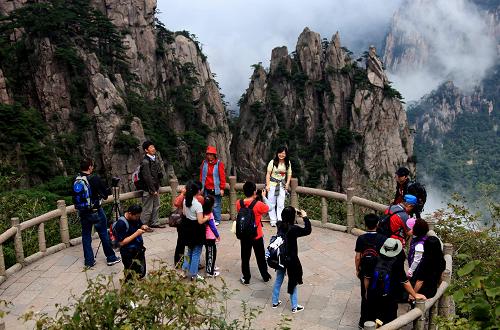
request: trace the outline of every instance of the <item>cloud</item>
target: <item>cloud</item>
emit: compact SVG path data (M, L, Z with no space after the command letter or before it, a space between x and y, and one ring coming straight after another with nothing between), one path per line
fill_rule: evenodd
M416 100L433 89L446 80L453 80L455 84L465 90L469 90L481 80L497 58L496 51L496 42L488 33L486 22L476 7L466 0L412 0L404 3L400 10L396 26L397 30L410 45L418 45L416 53L422 52L422 57L417 56L410 65L400 68L395 72L389 75L395 86L407 100ZM428 47L427 52L425 47L418 43L421 39Z
M169 30L187 30L196 35L203 46L203 51L207 55L212 71L217 74L217 79L232 108L237 108L237 102L242 93L247 89L252 72L251 65L260 62L267 68L273 47L286 45L290 52L294 50L299 34L307 26L329 40L336 31L340 31L342 44L356 53L367 49L370 44L380 45L385 36L392 16L402 0L317 0L313 1L283 0L268 1L264 0L245 1L225 0L169 0L158 0L159 17Z

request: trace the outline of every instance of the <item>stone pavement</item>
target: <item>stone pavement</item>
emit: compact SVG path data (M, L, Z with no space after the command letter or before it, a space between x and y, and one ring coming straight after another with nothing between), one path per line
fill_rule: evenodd
M266 284L261 279L253 255L250 262L252 277L250 286L244 286L239 283L241 270L239 242L230 231L230 222L224 222L220 227L221 241L218 246L217 264L221 269L221 273L230 288L238 290L228 303L232 317L237 317L240 310L241 300L247 301L249 305L263 308L263 312L253 324L256 329L273 329L280 322L282 314L292 319L290 323L292 329L357 329L360 299L359 294L359 283L354 274L354 248L356 237L345 233L314 227L311 235L299 239L299 254L304 270L304 284L299 287L299 304L306 306L302 313L291 314L289 297L286 293L286 278L282 287L280 299L284 302L278 309L271 309L271 294L275 275L272 269L273 280ZM16 318L30 310L54 314L56 303L67 304L72 295L79 296L86 288L86 277L94 278L99 274L116 274L116 278L122 277L122 263L107 267L101 248L97 257L97 265L91 270L83 272L83 254L81 245L66 249L27 266L0 285L0 299L11 301L13 305L5 319L7 329L32 329L34 324L25 324ZM161 259L172 265L177 234L175 228L165 228L144 235L148 265L152 265L154 260ZM274 230L266 222L264 226L266 245ZM100 241L94 239L93 244L95 250Z

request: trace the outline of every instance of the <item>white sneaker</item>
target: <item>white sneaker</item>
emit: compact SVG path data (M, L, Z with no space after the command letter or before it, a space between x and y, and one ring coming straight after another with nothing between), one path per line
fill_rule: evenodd
M218 271L221 269L217 266L214 266L214 271Z
M204 277L198 274L198 275L191 277L191 280L193 281L197 280L195 281L201 281L205 280Z
M296 305L298 306L292 309L292 313L296 313L300 312L304 310L304 307L300 305Z
M213 278L219 276L220 274L220 272L216 271L215 270L213 274L207 274L208 276Z

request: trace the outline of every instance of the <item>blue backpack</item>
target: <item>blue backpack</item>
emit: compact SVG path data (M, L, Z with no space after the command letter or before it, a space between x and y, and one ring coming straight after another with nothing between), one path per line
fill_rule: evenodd
M129 228L129 224L127 220L124 216L120 216L117 221L113 222L110 227L109 234L110 239L112 247L115 249L119 248L120 247L119 242L117 238L116 230L116 226L119 221L123 221L125 223L126 227L126 232L128 232Z
M73 194L72 199L76 210L91 210L93 206L91 199L91 190L90 185L86 176L84 175L78 175L75 179L73 185Z

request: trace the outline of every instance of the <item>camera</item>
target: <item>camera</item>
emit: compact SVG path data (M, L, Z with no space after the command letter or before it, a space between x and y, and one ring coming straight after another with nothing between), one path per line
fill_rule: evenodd
M262 193L263 195L262 189L257 189L256 193L256 197L255 199L262 202L263 200Z
M121 179L122 178L116 177L112 177L112 187L118 187L119 183Z

